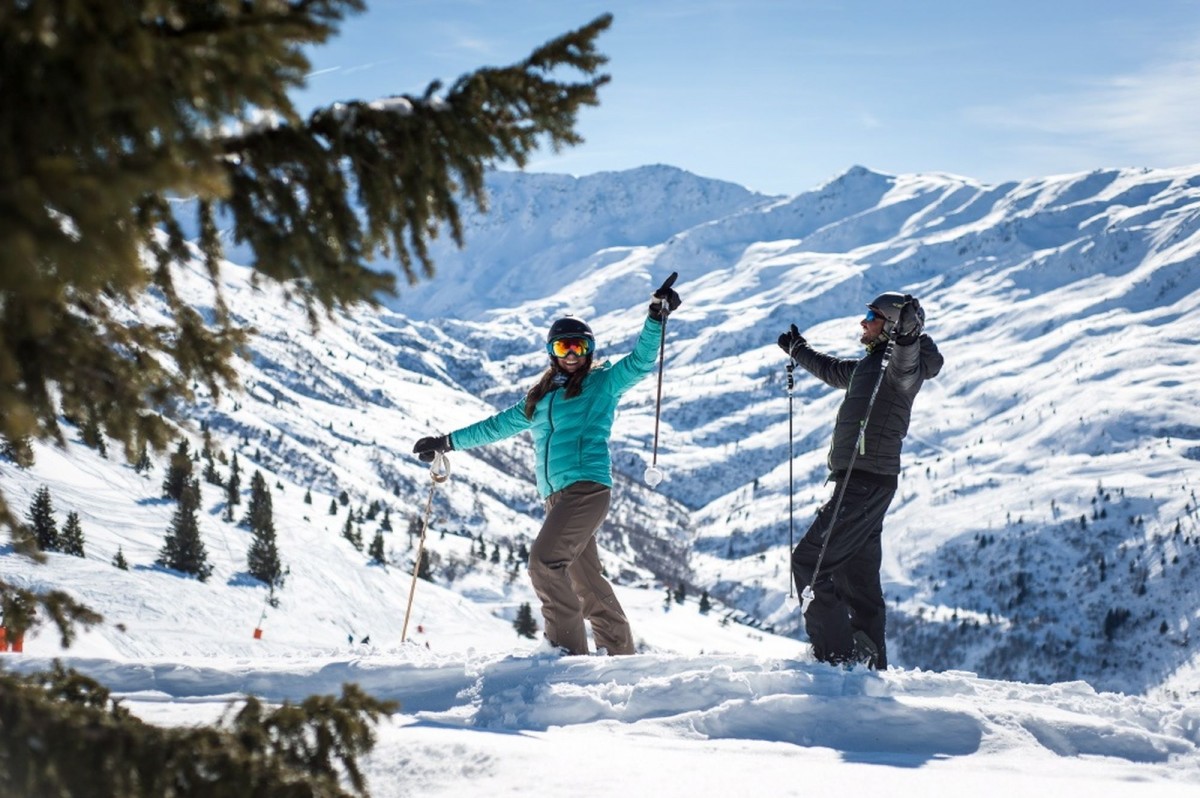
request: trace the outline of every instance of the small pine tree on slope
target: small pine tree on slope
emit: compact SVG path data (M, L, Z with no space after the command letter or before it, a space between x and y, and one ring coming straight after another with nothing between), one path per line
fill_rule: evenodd
M63 553L79 557L84 557L84 537L78 513L72 510L68 515L60 536L60 545Z
M260 471L255 470L251 480L251 492L246 516L244 523L249 526L253 534L253 538L247 554L249 572L256 578L275 588L283 585L285 571L279 554L273 522L272 499L264 478Z
M171 456L169 465L162 485L163 495L179 502L192 476L193 468L192 460L187 439L181 439L175 451Z
M513 627L520 636L532 639L536 639L538 630L538 626L533 616L531 606L528 602L524 602L519 607L517 616L513 623Z
M382 565L386 564L385 546L381 529L377 531L368 550L372 562L376 564Z
M43 485L38 489L30 508L28 518L38 549L42 551L58 551L61 547L60 535L53 514L53 509L51 495L48 487Z
M200 502L200 490L198 481L192 479L184 489L163 546L156 563L171 569L196 576L202 582L207 580L213 567L208 563L207 552L200 535L197 513Z

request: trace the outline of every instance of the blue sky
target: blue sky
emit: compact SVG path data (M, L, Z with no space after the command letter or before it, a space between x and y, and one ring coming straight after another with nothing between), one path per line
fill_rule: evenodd
M421 92L433 78L448 82L479 66L516 63L540 43L611 11L615 22L598 42L613 81L601 91L601 106L581 112L579 129L587 141L577 148L535 155L528 170L582 175L661 162L770 193L793 194L808 190L855 164L886 172L949 172L990 182L1119 166L1173 166L1200 162L1200 3L1195 0L791 0L651 0L601 3L588 0L368 0L368 12L348 19L338 38L310 53L313 69L307 89L295 96L301 108L341 100Z

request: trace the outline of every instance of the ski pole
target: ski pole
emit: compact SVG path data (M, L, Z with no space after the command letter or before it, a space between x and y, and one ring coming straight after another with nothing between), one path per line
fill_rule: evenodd
M806 612L815 597L814 586L817 579L848 483L851 477L858 451L864 444L867 425L875 400L889 364L894 344L894 336L889 335L882 359L879 373L868 402L864 416L860 424L860 430L844 476L839 487L831 516L822 537L822 544L812 576L808 584L802 591L802 612Z
M662 389L665 354L665 339L666 325L670 311L670 307L664 295L659 306L662 319L662 326L660 338L658 375L657 380L657 392L655 414L655 425L652 454L652 464L644 471L644 481L652 488L660 484L664 476L662 470L657 467L657 454L659 435ZM673 271L659 289L665 293L673 284L679 274Z
M790 576L790 557L794 547L794 461L793 398L795 359L790 357L787 367L788 418L789 422L788 448L789 454L789 525L788 568L789 598L794 597L794 581Z
M448 480L450 473L449 461L445 454L437 451L430 467L431 484L424 514L423 522L414 564L412 577L402 631L401 643L405 642L420 568L423 558L425 540L431 514L433 497L437 485Z

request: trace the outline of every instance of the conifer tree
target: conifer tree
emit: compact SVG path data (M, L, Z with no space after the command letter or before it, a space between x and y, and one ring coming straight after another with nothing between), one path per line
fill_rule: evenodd
M310 505L313 503L312 500L311 489L306 489L303 499L303 503Z
M95 409L89 405L86 411L83 422L80 426L80 433L83 443L90 448L94 449L103 457L107 458L107 448L104 437Z
M433 576L431 565L431 559L430 552L426 549L421 549L421 559L417 570L419 578L432 582Z
M117 554L114 557L112 564L119 569L124 570L128 570L129 566L121 547L119 546Z
M272 498L263 476L257 469L251 478L250 495L247 512L243 522L253 532L253 538L248 551L248 571L256 578L266 583L272 588L281 587L284 581L285 571L279 554L273 520Z
M264 529L269 526L273 526L273 515L272 498L261 471L255 470L251 478L250 487L250 494L245 515L241 521L241 525L253 531Z
M138 473L148 472L152 467L152 462L149 456L147 447L143 441L139 449L139 453L137 459L133 465L134 471Z
M384 515L380 525L380 530L386 532L390 532L394 530L390 519L390 508L384 507Z
M369 794L360 761L375 745L374 724L398 708L398 703L370 698L355 684L344 684L341 696L314 696L272 708L249 696L214 725L154 726L134 716L99 683L56 662L50 671L23 676L0 671L0 703L5 723L0 724L0 750L10 754L0 758L0 796L189 796L207 798L241 795L269 798L347 798Z
M338 512L338 506L336 500L331 498L328 514L336 516Z
M702 592L699 602L699 612L702 614L706 614L711 611L712 607L711 600L708 592L705 588Z
M188 440L185 438L180 440L175 451L171 456L169 466L162 485L163 495L176 501L180 500L185 489L191 479L193 467Z
M29 510L28 521L38 549L42 551L59 551L61 547L61 541L57 523L54 517L51 495L48 487L44 485L37 490Z
M207 552L200 535L197 513L200 501L200 489L198 481L191 478L182 492L162 549L156 563L171 569L196 576L202 582L206 581L212 570L212 566L208 563Z
M386 564L386 560L384 540L381 531L377 531L369 548L369 554L373 563L381 565Z
M536 639L539 628L533 616L531 606L528 602L524 602L519 607L517 616L513 623L513 627L520 636L531 639Z
M203 479L208 483L220 487L224 487L224 481L217 470L213 456L206 450L204 455L205 465L202 474Z
M226 501L231 507L240 504L240 468L237 453L234 451L230 465L230 475L226 485Z
M84 557L84 536L77 511L70 511L60 535L60 548L63 553L79 557Z
M350 542L358 551L362 551L363 545L361 531L355 524L353 514L349 513L342 531L342 536Z

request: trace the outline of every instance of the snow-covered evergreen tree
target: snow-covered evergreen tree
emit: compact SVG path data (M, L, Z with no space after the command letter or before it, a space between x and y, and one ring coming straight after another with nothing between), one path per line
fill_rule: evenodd
M261 471L255 470L251 478L250 487L250 493L246 513L242 520L241 525L252 530L262 529L273 524L273 509L271 495Z
M169 466L162 485L163 495L179 502L192 476L193 466L188 440L185 438L180 440L175 451L171 456Z
M38 490L35 495L28 514L28 521L38 548L42 551L59 551L61 547L60 535L54 518L52 501L49 488L43 484Z
M135 473L144 473L150 471L153 466L145 442L142 442L139 449L139 454L133 466Z
M232 520L233 516L233 507L240 505L240 470L236 451L234 451L230 465L230 475L228 480L225 485L226 505L226 520Z
M72 510L68 515L60 536L60 547L62 552L68 554L79 557L84 557L84 537L78 513Z
M381 531L377 531L369 547L369 554L373 563L382 565L386 563L386 559L384 541Z
M200 489L198 481L190 478L180 494L179 504L174 515L163 546L155 563L171 569L196 576L201 582L206 581L212 570L212 566L208 563L207 551L201 539L197 514L200 502Z
M524 602L519 607L517 616L513 623L513 627L520 636L531 639L536 639L539 628L533 616L530 603Z
M357 551L362 551L363 545L361 530L355 525L353 513L349 513L342 531L342 536L352 544Z
M251 478L250 497L246 516L243 523L249 527L253 534L253 538L247 554L249 572L256 578L266 583L273 588L282 586L286 573L279 554L273 520L272 499L265 480L260 471L256 470Z

